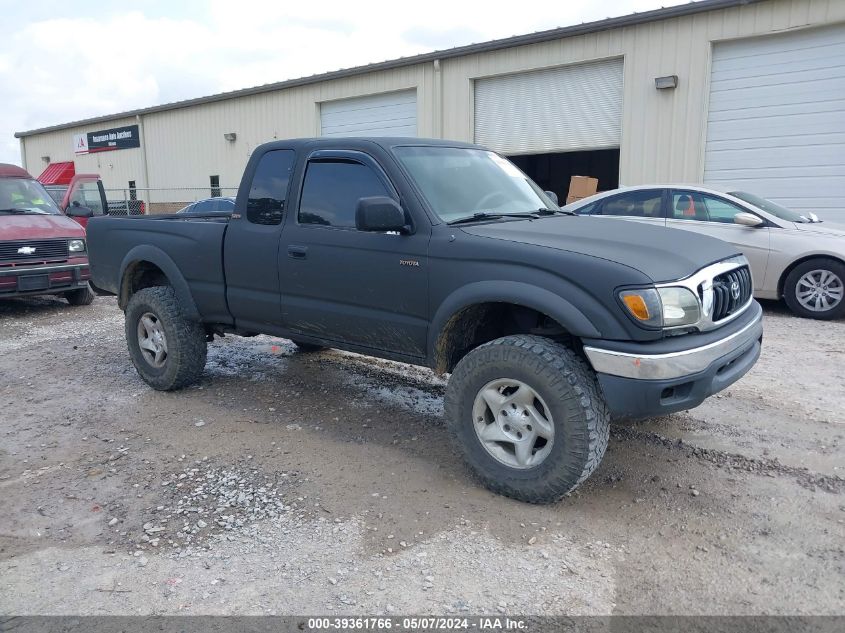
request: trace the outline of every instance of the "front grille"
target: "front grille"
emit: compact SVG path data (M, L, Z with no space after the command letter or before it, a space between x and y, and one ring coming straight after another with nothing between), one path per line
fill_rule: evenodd
M752 292L752 279L748 266L743 266L717 276L713 280L713 302L712 321L717 322L733 314L743 307L750 299Z
M68 239L51 239L49 240L21 240L0 242L0 262L44 261L53 260L66 260L68 256Z

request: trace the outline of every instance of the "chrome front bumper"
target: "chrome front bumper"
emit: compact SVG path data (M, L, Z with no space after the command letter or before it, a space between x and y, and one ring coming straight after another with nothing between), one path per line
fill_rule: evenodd
M585 353L596 372L614 376L642 380L671 380L703 372L714 363L734 351L745 348L762 337L762 312L757 317L741 329L722 339L706 345L676 352L659 354L637 354L610 350L589 346L584 347Z

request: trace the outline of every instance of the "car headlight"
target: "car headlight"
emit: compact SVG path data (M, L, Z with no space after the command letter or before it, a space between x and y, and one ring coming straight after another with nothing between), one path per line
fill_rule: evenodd
M683 287L663 287L658 289L663 309L663 327L671 327L693 325L701 319L700 305L697 297L690 289Z
M68 243L68 248L69 252L84 252L86 249L85 241L82 239L71 239Z
M655 327L662 327L663 323L663 316L661 300L657 290L653 288L641 289L624 290L619 293L619 297L623 304L631 315L639 322L644 325Z

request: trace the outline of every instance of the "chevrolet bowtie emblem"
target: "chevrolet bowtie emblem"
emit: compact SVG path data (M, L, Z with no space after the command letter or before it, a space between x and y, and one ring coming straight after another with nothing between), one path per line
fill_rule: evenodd
M35 253L37 248L26 246L19 248L17 251L18 254L27 255L31 255Z

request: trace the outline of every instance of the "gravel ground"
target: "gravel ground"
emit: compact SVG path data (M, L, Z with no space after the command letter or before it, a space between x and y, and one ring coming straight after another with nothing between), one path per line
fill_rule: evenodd
M74 308L52 298L0 302L0 601L0 614L405 614L409 613L614 614L845 614L845 322L823 323L794 319L778 304L766 304L764 353L748 377L691 412L615 426L603 465L577 492L553 506L531 506L493 495L477 485L450 444L441 419L444 382L426 370L334 351L302 355L285 339L228 337L211 345L203 383L178 393L154 393L135 376L123 340L122 315L113 300L100 298L91 306Z

